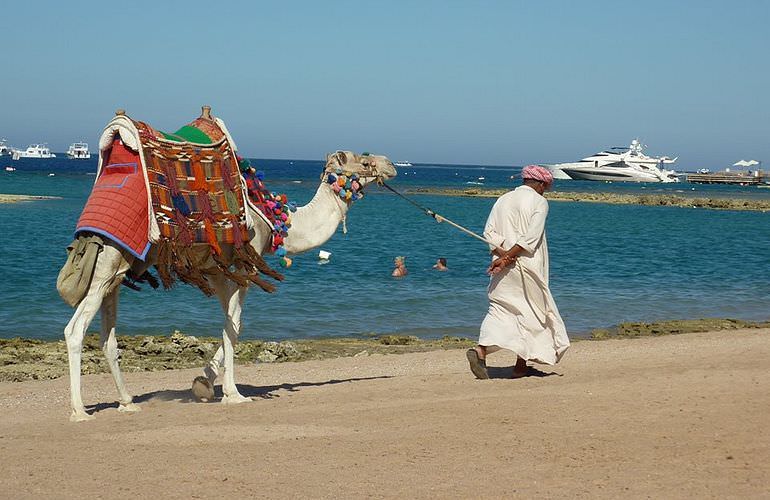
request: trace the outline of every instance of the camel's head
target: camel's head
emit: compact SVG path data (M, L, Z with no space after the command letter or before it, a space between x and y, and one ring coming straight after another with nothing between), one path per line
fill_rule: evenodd
M390 160L385 156L368 154L358 155L348 151L337 151L328 155L324 172L321 178L327 178L327 174L342 174L348 177L357 177L359 182L362 187L373 181L384 181L396 176L397 172Z

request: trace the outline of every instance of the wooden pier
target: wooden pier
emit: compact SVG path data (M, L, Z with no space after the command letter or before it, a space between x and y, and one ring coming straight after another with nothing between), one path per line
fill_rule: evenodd
M686 182L708 184L723 184L746 185L758 185L770 180L770 177L766 176L763 172L759 172L759 175L750 175L738 173L726 172L721 172L717 173L712 173L704 174L698 173L686 174Z

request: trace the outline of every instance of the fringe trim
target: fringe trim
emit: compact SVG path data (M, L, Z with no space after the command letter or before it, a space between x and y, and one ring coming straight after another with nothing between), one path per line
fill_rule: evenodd
M240 249L235 247L232 262L225 261L221 256L217 255L209 248L210 254L216 264L215 268L200 269L193 264L193 247L173 240L162 240L156 244L158 248L156 268L161 281L166 290L174 287L177 279L198 288L207 296L213 295L215 291L206 277L220 273L241 287L246 287L253 283L266 292L271 293L277 289L275 285L261 278L261 274L282 282L285 277L271 268L258 252L250 245L243 245ZM199 259L201 255L196 253Z

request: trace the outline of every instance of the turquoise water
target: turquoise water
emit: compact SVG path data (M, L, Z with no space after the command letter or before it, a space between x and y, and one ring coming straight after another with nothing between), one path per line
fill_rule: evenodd
M551 287L569 331L576 335L624 321L649 321L678 318L723 317L762 320L770 318L770 213L560 202L552 202L547 228L551 255ZM246 300L243 337L269 339L399 333L430 337L448 334L475 337L486 310L487 254L484 245L444 224L438 224L386 190L371 186L365 199L355 203L348 216L348 235L339 232L321 248L334 254L327 265L318 265L317 251L298 256L275 295L253 290ZM0 337L60 338L71 313L55 291L55 281L76 222L93 182L96 162L57 160L0 161L0 169L7 164L18 168L16 172L0 172L0 193L56 195L63 199L0 205L0 231L4 240L0 282ZM170 291L122 291L118 327L121 334L169 333L175 328L194 335L220 335L223 320L216 301L183 284ZM467 187L469 182L483 182L486 187L514 187L513 168L439 165L421 165L399 169L400 175L390 183L394 188L433 187ZM310 200L317 186L322 162L259 160L255 161L267 174L268 186L303 204ZM770 189L712 186L610 184L559 180L555 189L568 191L665 192L697 196L728 196L770 198ZM479 233L494 200L415 195L417 202ZM391 279L392 258L405 254L410 275L402 279ZM441 274L430 269L439 255L447 258L450 271Z

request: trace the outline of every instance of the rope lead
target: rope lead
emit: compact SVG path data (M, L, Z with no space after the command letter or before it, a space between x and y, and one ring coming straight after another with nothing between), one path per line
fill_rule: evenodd
M465 233L493 247L505 252L506 250L499 246L489 241L482 236L446 218L427 208L422 206L413 200L398 192L383 181L379 181L380 185L384 187L405 200L419 209L429 216L436 220L438 223L445 222Z

